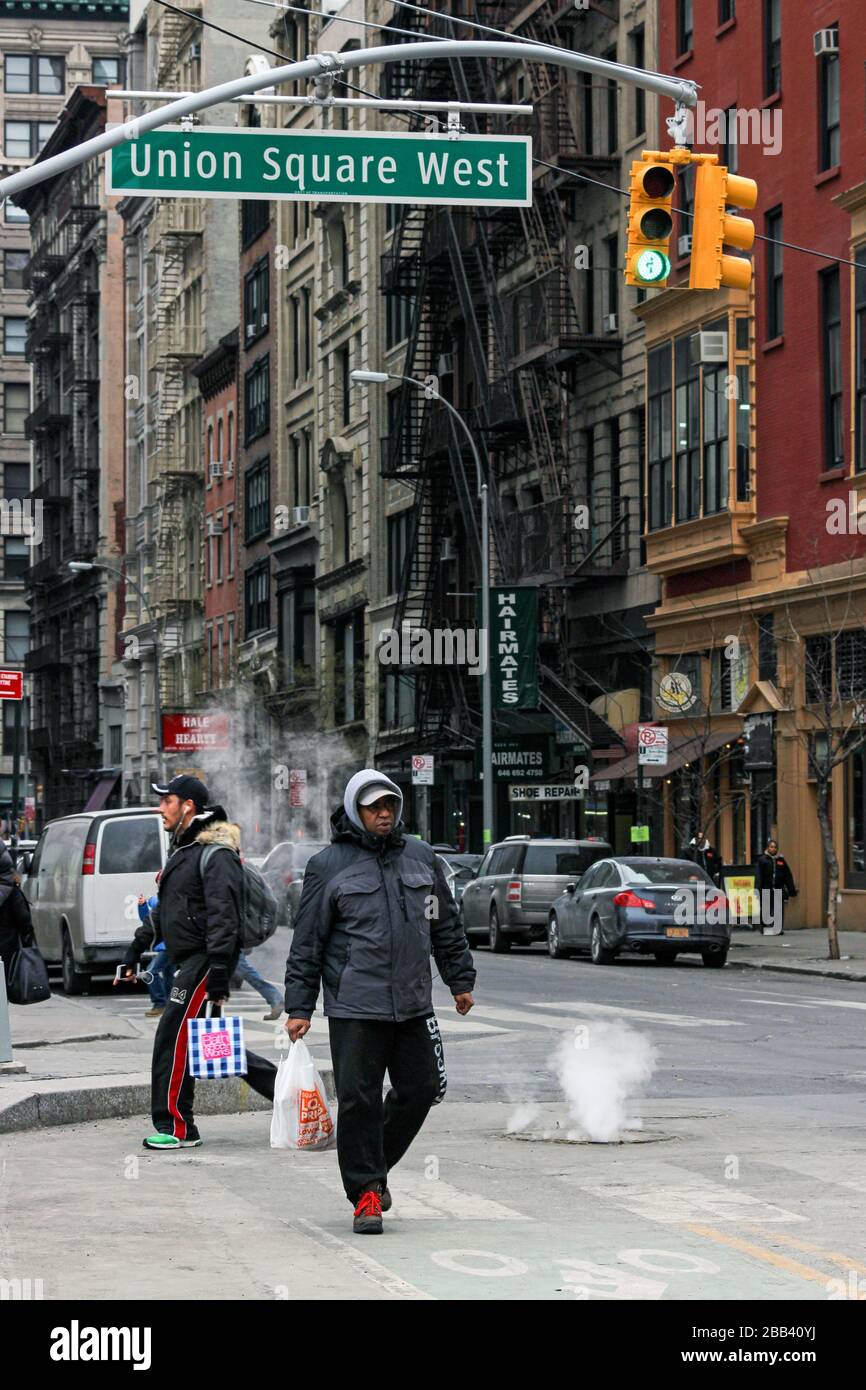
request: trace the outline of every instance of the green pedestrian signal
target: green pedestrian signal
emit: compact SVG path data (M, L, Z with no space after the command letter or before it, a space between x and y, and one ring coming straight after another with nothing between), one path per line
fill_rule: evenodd
M671 270L671 262L667 255L658 250L649 249L640 253L634 260L632 267L633 278L640 283L651 285L667 280Z

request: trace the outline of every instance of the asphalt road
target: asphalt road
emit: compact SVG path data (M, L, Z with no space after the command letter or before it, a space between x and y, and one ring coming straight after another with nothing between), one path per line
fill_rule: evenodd
M552 961L536 947L499 958L478 950L477 1008L459 1019L440 983L436 988L449 1074L449 1092L390 1181L395 1201L381 1241L353 1238L333 1152L309 1156L269 1150L267 1114L207 1118L202 1150L176 1155L149 1156L138 1147L148 1122L113 1121L10 1136L1 1145L0 1277L44 1277L46 1297L425 1299L826 1299L866 1297L864 1134L866 1126L866 985L729 968L717 973L684 959L671 968L635 960L600 968L582 960ZM657 1069L632 1108L642 1124L617 1145L566 1141L573 1128L549 1059L560 1038L599 1022L624 1021L656 1048ZM232 997L252 1030L274 1035L257 997L244 990ZM262 972L278 981L287 937L284 932L255 957ZM145 1004L100 986L89 1001L106 1010L141 1011ZM506 1133L515 1108L530 1103L541 1107L522 1138ZM327 1054L327 1033L320 1022L312 1036L319 1057Z

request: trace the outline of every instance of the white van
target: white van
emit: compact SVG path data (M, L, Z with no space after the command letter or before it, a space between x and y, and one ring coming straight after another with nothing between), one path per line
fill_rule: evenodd
M46 962L61 964L63 990L70 995L84 993L93 975L112 973L124 954L139 923L137 900L140 892L149 898L156 890L156 878L166 859L168 838L155 808L135 807L120 810L84 812L50 821L41 834L22 888L30 904L36 941Z

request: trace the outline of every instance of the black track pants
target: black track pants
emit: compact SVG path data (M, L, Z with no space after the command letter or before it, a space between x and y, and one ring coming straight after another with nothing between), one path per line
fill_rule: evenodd
M152 1063L152 1117L155 1130L182 1139L199 1137L193 1114L195 1081L188 1071L187 1020L205 1015L208 966L208 957L197 955L182 962L177 969L168 1000L156 1030ZM257 1091L272 1100L274 1092L275 1065L248 1050L246 1081Z
M328 1020L338 1106L337 1131L338 1160L347 1197L354 1205L361 1193L377 1183L385 1185L388 1171L400 1160L419 1131L432 1105L444 1098L447 1083L441 1037L435 1014L400 1022L332 1018ZM383 1102L383 1087L386 1070L392 1087Z

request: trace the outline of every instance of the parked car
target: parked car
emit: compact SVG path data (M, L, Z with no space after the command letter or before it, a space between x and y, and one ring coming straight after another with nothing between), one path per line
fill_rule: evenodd
M465 929L469 939L485 936L492 951L499 953L509 950L513 942L526 945L546 938L550 904L562 893L567 882L577 882L597 859L610 855L612 846L600 840L575 840L540 837L513 836L491 847L473 878L464 888L461 899L461 910Z
M28 875L33 852L38 842L34 839L19 839L16 847L13 849L11 841L4 842L12 857L15 868L22 881Z
M53 820L45 827L37 843L22 890L29 901L36 942L46 962L61 964L63 990L72 996L86 991L94 975L113 970L127 949L139 921L135 905L139 894L153 892L157 873L161 871L167 854L167 837L156 809L140 807L109 811L85 812Z
M549 910L547 929L548 952L557 959L579 951L588 951L596 964L610 964L622 951L652 954L661 963L671 963L679 953L700 953L705 966L719 968L725 965L731 940L727 900L705 871L687 860L645 857L613 857L598 861L579 881L568 884Z
M459 905L466 886L472 879L482 860L482 855L462 853L442 848L437 855L443 865L443 869L450 889L455 899Z
M315 855L327 847L327 843L304 839L278 843L265 858L260 867L260 871L274 893L278 907L278 921L291 927L298 909L306 864Z

